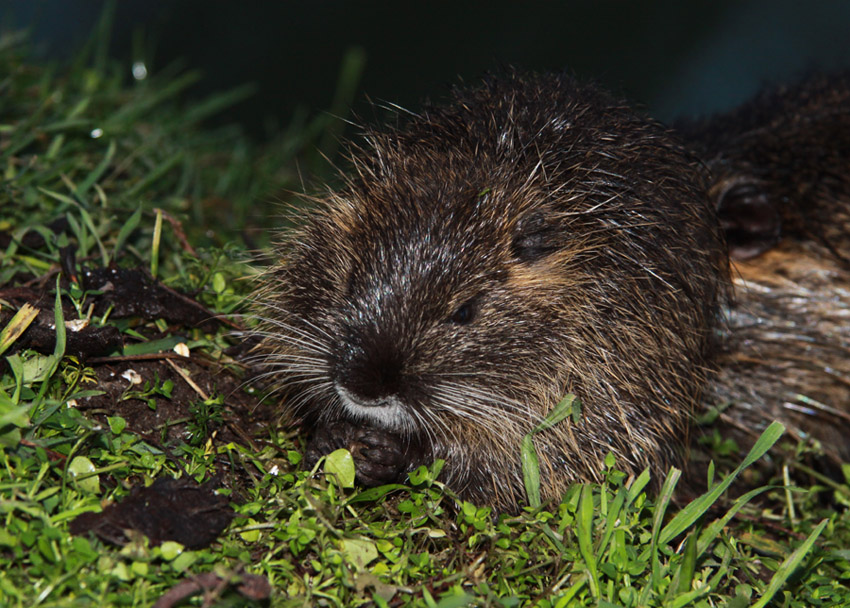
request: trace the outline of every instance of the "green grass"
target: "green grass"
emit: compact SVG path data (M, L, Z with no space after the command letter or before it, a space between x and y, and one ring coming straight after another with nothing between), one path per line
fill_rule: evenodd
M658 496L646 494L646 475L627 481L609 458L603 484L574 485L561 502L505 517L457 500L436 480L440 465L417 471L406 485L361 490L353 487L350 455L336 452L316 475L300 470L299 443L292 433L273 424L249 441L223 441L217 433L229 399L220 394L185 405L191 432L179 443L136 434L118 414L89 418L68 405L100 391L93 368L65 355L66 340L60 336L52 353L21 352L9 358L0 383L0 606L148 606L189 576L212 571L227 581L244 571L265 576L272 584L272 606L704 606L850 606L850 517L847 513L847 483L796 489L783 482L738 497L727 486L749 469L713 473L710 493L679 509L672 505L679 473L672 470ZM202 119L247 94L241 89L188 107L179 100L197 75L170 68L133 83L102 52L106 26L71 66L41 66L29 61L21 39L0 38L0 171L0 229L16 237L0 254L0 286L46 286L54 294L64 246L90 267L113 263L151 269L164 283L187 290L215 312L240 313L254 271L240 235L278 212L270 202L297 186L296 167L340 127L324 118L295 124L270 146L255 147L234 128L207 130ZM182 475L202 481L221 475L238 516L212 547L190 551L170 542L154 547L138 535L121 549L68 531L69 522L83 512L95 511L159 477ZM139 325L105 315L90 317L91 324L115 324L142 354L184 339L196 355L238 373L240 367L223 352L230 342L225 328L211 334L197 328L171 328L162 319ZM128 394L140 408L163 407L173 388L153 380ZM208 593L206 606L259 605L223 584ZM0 330L1 357L33 317L25 311ZM88 317L87 294L62 283L75 316ZM755 448L746 466L777 438L774 427ZM62 217L69 229L56 238L46 226ZM37 247L21 244L29 231L46 237ZM342 75L340 99L345 100L354 66ZM54 304L56 327L72 319ZM528 452L527 480L534 487L533 453ZM183 605L203 605L205 598L197 594ZM260 246L267 231L252 233Z

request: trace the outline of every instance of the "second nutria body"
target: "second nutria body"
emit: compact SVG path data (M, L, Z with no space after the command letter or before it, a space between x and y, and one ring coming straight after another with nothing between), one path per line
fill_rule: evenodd
M487 80L477 88L457 90L447 105L428 108L399 128L366 131L363 146L350 150L353 170L342 190L328 194L281 247L281 263L270 272L264 298L269 365L289 391L284 406L311 432L308 461L341 446L353 450L359 478L367 483L397 481L415 466L444 458L443 479L463 497L510 510L523 498L519 443L568 392L582 399L582 416L534 436L540 457L544 499L556 499L571 481L596 479L606 453L613 452L621 469L634 474L649 466L657 481L670 465L682 462L694 408L705 398L723 352L721 316L728 292L728 258L705 167L674 133L604 93L564 75L511 75Z
M850 246L850 72L829 75L815 75L793 85L768 88L746 104L726 114L680 128L683 135L710 170L709 194L714 202L732 254L735 301L725 313L724 335L716 359L717 377L709 384L705 404L728 406L723 418L739 433L755 437L768 420L781 419L794 437L818 439L826 456L835 461L850 461Z

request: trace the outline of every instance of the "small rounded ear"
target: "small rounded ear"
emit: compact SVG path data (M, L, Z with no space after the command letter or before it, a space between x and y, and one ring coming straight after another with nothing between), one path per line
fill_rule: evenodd
M518 223L514 231L511 246L512 253L519 261L529 263L534 262L558 250L563 240L557 225L549 219L545 211L537 210L523 217Z
M712 187L709 193L714 201L721 227L724 233L729 249L729 254L732 259L742 260L754 257L774 247L781 238L782 224L778 201L772 200L762 184L758 180L748 177L737 177L724 180Z

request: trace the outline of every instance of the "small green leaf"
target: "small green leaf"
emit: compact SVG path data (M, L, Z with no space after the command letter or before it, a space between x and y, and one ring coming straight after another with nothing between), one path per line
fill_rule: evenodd
M114 435L119 435L123 432L127 425L126 421L123 417L117 416L112 417L107 417L107 421L111 431Z
M341 488L354 488L355 467L352 455L348 450L343 448L334 451L326 457L324 468L325 474L336 482Z
M131 572L138 577L143 577L147 576L149 570L149 566L147 562L141 561L134 561L131 565Z
M184 546L176 541L164 541L160 546L160 552L163 558L167 561L172 561L178 557L184 550Z
M357 539L342 539L340 542L340 548L347 561L353 564L359 569L364 570L367 565L378 557L378 551L373 541L363 538Z
M17 405L14 400L4 393L0 392L0 428L12 425L22 428L29 426L30 420L28 415L29 405Z
M198 557L196 553L192 551L184 551L171 562L172 567L178 572L182 572L189 568L197 561Z
M472 605L476 598L461 592L457 593L453 592L449 592L442 597L439 602L435 604L436 608L464 608Z
M221 272L217 272L213 274L212 285L214 290L218 295L224 292L226 288L226 280Z
M174 384L172 380L165 380L160 387L158 392L162 395L170 399L172 392Z
M0 528L0 546L6 546L4 547L14 548L19 545L20 541L17 537L9 533L7 530Z
M4 433L0 434L0 446L11 449L16 447L20 442L23 437L19 428L14 428Z
M47 380L52 374L55 369L57 360L56 356L52 355L38 355L22 361L22 369L23 373L22 380L23 384L30 384Z
M77 486L82 490L93 493L99 493L100 489L98 476L95 474L96 468L90 459L84 456L75 456L68 466L68 472L75 481Z
M251 529L240 532L240 537L245 541L251 543L257 542L260 538L261 534L259 529ZM246 522L246 525L250 527L252 526L256 526L258 522L250 517Z

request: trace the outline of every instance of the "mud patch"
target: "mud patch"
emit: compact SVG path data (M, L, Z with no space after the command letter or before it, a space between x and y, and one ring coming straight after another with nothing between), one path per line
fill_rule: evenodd
M136 531L148 537L152 546L158 545L165 541L176 541L190 549L198 549L210 545L226 527L235 515L228 504L229 499L215 494L213 482L201 485L185 478L176 479L159 478L150 487L136 487L119 503L111 505L99 513L84 513L73 520L70 525L71 534L79 535L91 532L103 541L121 546L130 542L129 531Z

